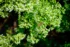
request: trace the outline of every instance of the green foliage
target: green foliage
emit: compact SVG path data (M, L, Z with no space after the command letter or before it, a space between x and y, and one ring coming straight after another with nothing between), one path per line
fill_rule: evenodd
M18 33L18 34L12 36L11 35L7 34L7 36L0 35L0 47L13 47L17 45L20 44L20 42L23 38L25 38L25 35L21 33ZM15 45L14 44L15 44ZM13 45L14 45L14 46Z
M0 47L12 47L12 43L11 45L10 42L9 38L6 37L2 35L0 35Z
M70 5L69 0L63 0L64 4L65 3L63 7L64 7L65 11L65 14L63 14L62 20L59 28L57 28L61 31L60 32L70 31Z
M70 43L66 44L64 44L64 47L70 47Z
M61 5L57 2L57 3L54 3L54 2L49 2L47 0L46 1L45 0L43 1L43 0L40 1L40 0L37 0L37 1L31 1L28 3L29 5L28 4L29 8L31 7L32 8L26 11L22 12L22 15L20 16L21 19L20 19L20 21L19 21L19 28L26 28L29 29L29 31L30 33L29 33L30 35L28 35L27 40L29 42L34 44L35 42L37 42L36 40L42 39L45 38L48 35L48 33L50 30L53 30L54 28L56 28L56 27L60 27L60 24L62 19L62 13L64 13L64 9L61 7ZM47 26L49 26L49 28L46 28ZM46 3L43 3L46 2ZM31 42L30 39L31 39ZM26 4L27 5L27 4ZM21 32L21 31L20 31ZM32 40L33 39L33 40Z
M9 42L6 42L6 43L10 43L11 40L12 41L16 44L20 44L20 41L24 38L23 35L24 37L24 32L26 32L25 35L27 35L27 39L26 37L27 41L28 42L32 44L35 44L36 43L41 39L45 38L48 34L49 31L52 30L57 27L57 28L61 26L60 25L62 18L62 14L64 13L65 9L57 2L56 1L56 0L49 1L47 0L4 0L6 1L0 0L0 16L4 18L8 17L10 13L10 12L15 11L18 15L18 27L19 25L17 33L18 31L19 34L15 34L14 36L10 36L10 38L14 37L12 38L14 39L10 40L7 38L5 38L7 36L4 36L4 40L5 39L9 40ZM3 42L2 38L3 39L2 37L0 41L2 40ZM49 27L49 28L46 27L50 26ZM20 34L21 32L23 34ZM25 29L26 27L26 31ZM3 45L2 43L1 45ZM9 45L11 44L7 44Z

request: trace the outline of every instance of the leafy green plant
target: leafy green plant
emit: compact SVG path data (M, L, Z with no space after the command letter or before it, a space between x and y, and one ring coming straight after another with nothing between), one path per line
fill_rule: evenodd
M70 18L69 20L70 14L69 15L70 10L69 7L70 9L70 5L69 0L63 0L64 4L64 6L63 6L65 10L65 15L64 13L61 21L60 27L58 28L60 32L70 31Z
M16 44L20 44L20 41L25 38L24 37L23 38L24 34L28 37L26 37L27 42L29 42L31 44L35 44L36 43L41 39L45 38L48 34L49 31L52 30L57 27L57 28L61 26L60 25L62 18L62 14L63 14L65 10L60 4L61 3L56 2L56 0L50 0L52 1L44 0L4 0L6 1L0 0L0 16L4 18L9 17L9 15L12 11L16 11L14 12L18 14L17 17L18 15L18 25L17 30L18 28L17 33L19 34L16 34L10 38L14 37L12 38L15 39L14 42ZM8 39L6 39L10 41L9 42L11 41ZM23 34L20 34L21 33Z
M17 45L20 44L20 41L24 38L25 38L25 35L21 33L18 33L18 34L12 36L11 35L7 34L7 36L0 35L0 47L13 47ZM13 42L11 43L11 42ZM14 44L15 44L15 45ZM13 45L14 45L14 46Z
M45 1L41 0L40 2L39 0L36 2L37 1L33 2L29 2L28 4L30 4L29 7L30 8L31 7L33 8L28 10L30 11L24 11L20 18L21 18L19 22L19 28L26 28L29 29L29 33L30 32L27 38L27 41L32 43L35 43L36 42L35 39L37 40L45 38L48 34L49 31L52 30L57 27L60 27L60 25L62 18L62 13L64 13L64 10L59 3L49 2L47 0ZM34 39L30 41L30 38L32 39ZM46 27L49 26L49 28ZM47 3L44 3L45 2ZM27 5L27 4L26 3L26 5ZM22 30L23 30L24 29L22 29ZM32 38L32 37L33 37L34 38Z

